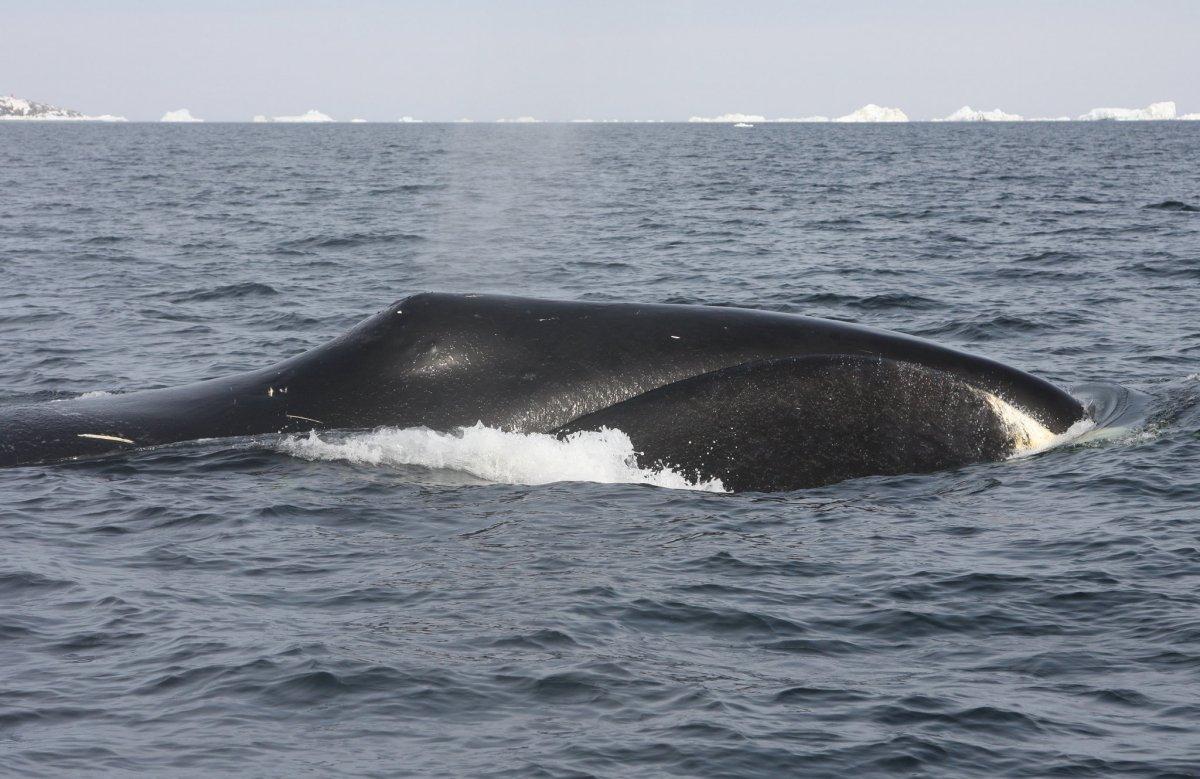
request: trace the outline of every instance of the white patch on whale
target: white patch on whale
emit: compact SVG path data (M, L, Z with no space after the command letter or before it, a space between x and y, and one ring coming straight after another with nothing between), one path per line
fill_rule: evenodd
M494 483L534 485L572 481L581 482L646 484L666 488L726 492L720 480L693 482L672 469L655 470L639 468L630 436L617 429L576 432L561 439L549 434L508 432L478 424L446 434L425 428L382 428L368 432L319 437L315 432L286 438L278 445L282 452L308 460L339 460L368 465L410 465L463 472Z
M134 440L125 437L107 434L83 433L79 433L76 437L98 440L123 443L131 444L135 444Z
M1036 454L1075 441L1095 427L1094 421L1086 417L1076 422L1061 434L1055 434L1026 412L993 394L980 391L982 395L1009 432L1015 450L1010 457L1021 457Z

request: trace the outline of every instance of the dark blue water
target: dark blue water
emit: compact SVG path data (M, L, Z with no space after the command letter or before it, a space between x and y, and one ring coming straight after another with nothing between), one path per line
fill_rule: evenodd
M266 365L320 343L395 299L420 290L491 291L564 298L742 305L864 322L980 352L1065 384L1090 401L1107 434L1032 457L930 475L866 479L790 494L732 496L635 484L490 482L473 470L298 457L279 439L204 441L94 461L0 472L0 771L9 774L548 776L1197 776L1200 765L1200 216L1200 123L975 126L757 126L0 126L0 404L166 386ZM502 448L484 454L530 480L529 451Z

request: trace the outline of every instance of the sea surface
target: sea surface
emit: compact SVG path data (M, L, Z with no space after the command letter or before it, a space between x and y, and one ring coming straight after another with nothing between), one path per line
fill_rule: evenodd
M21 124L0 126L0 405L168 386L264 366L326 341L392 301L420 290L498 292L571 299L736 305L829 317L896 330L991 356L1074 389L1099 421L1096 434L1039 455L928 475L862 479L794 493L732 495L655 485L588 459L604 455L482 430L416 447L414 431L362 438L208 440L89 461L0 471L0 771L3 775L648 777L671 776L1186 777L1200 773L1200 122L902 126L476 125L197 126Z

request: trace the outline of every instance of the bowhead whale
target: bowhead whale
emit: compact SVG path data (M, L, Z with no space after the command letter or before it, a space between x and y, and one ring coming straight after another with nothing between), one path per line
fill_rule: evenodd
M568 435L576 431L618 428L630 436L642 467L670 467L697 479L719 479L727 489L765 491L810 487L866 475L926 472L1000 458L1047 443L1085 415L1079 401L1045 380L991 360L900 334L804 316L731 308L659 304L567 302L492 295L420 294L399 301L326 344L267 368L175 388L0 408L0 466L47 463L193 439L330 429L421 426L446 431L479 423L502 429Z

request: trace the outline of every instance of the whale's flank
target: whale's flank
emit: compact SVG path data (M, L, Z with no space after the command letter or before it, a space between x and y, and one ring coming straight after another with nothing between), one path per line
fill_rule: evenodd
M192 439L315 430L393 427L448 431L477 424L520 433L561 433L604 425L627 432L638 452L735 489L793 489L867 474L927 471L1006 456L1063 432L1084 415L1079 403L1049 382L996 362L907 336L828 320L750 310L696 306L564 302L489 295L421 294L404 299L327 344L264 369L180 387L0 409L0 466L43 463ZM697 441L708 441L706 454L700 456Z

